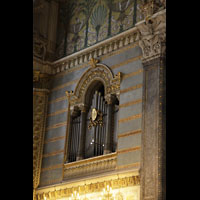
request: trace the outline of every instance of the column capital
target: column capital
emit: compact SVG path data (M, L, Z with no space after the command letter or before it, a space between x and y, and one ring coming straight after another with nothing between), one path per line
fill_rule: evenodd
M79 107L79 108L81 111L82 112L87 112L89 107L87 107L89 106L85 104L81 104Z
M166 10L163 10L159 12L150 17L146 17L144 21L137 23L136 26L139 32L140 37L139 41L139 45L142 49L143 55L142 61L145 62L155 58L165 56L165 51L166 31Z
M116 97L115 96L111 94L107 94L105 97L105 99L108 104L112 104L114 101Z

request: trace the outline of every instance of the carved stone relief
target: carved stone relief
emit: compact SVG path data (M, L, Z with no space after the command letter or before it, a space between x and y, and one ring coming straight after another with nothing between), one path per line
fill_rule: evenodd
M161 56L165 53L165 49L166 31L166 14L163 10L159 15L153 17L149 17L145 19L145 22L143 22L136 24L137 29L138 28L140 35L140 37L139 44L142 49L143 53L143 60L145 61Z

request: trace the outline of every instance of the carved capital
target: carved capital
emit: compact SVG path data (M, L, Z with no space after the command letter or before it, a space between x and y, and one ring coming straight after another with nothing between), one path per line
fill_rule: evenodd
M45 129L45 122L47 111L47 110L48 90L43 90L39 89L41 90L34 90L33 93L33 187L35 190L38 186L40 181L40 176L42 159L42 155L44 139Z
M79 107L80 111L83 112L87 112L88 108L88 106L84 104L81 104Z
M140 34L139 46L142 48L143 56L143 62L146 61L150 60L157 57L163 56L165 53L166 30L166 15L165 11L161 11L161 13L157 14L156 15L146 19L146 20L137 24L136 27L137 27Z
M111 104L115 101L116 97L114 95L110 94L109 94L105 96L105 99L108 104Z

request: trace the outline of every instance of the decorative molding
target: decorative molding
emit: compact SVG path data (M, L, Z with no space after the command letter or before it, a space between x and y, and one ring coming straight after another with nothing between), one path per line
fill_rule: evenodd
M120 94L128 92L134 90L141 88L143 85L144 84L138 84L134 86L131 86L131 87L121 90L120 89Z
M86 98L85 100L86 93L88 89L92 82L96 81L100 81L103 83L105 90L105 96L115 94L119 95L120 91L120 85L122 74L123 73L118 72L114 77L112 72L106 65L97 63L98 61L92 58L93 62L90 64L95 65L95 66L90 67L81 77L76 87L74 92L72 91L66 91L66 94L69 100L70 104L70 106L75 107L75 106L80 107L80 106L85 104ZM94 62L95 62L95 64L91 64Z
M132 120L139 118L143 117L142 116L142 114L135 114L137 115L129 116L129 117L118 120L119 123L122 123Z
M99 57L99 59L101 62L105 59L112 56L117 55L131 48L133 48L137 46L138 46L138 42L133 43L135 44L131 44L127 46L122 48L122 49L111 52L103 56ZM65 76L65 75L70 73L73 72L77 71L88 66L89 66L89 62L88 62L86 63L85 63L81 65L80 64L77 66L73 68L71 68L65 71L63 71L54 75L55 78L62 77L60 76ZM136 56L134 61L139 59L143 57L142 56L138 56L137 58ZM112 69L112 66L111 67Z
M142 103L142 99L139 99L135 100L122 104L119 105L119 107L120 109L126 107L137 104Z
M112 153L114 154L109 154L100 156L93 158L83 160L72 163L65 164L64 167L64 180L69 179L77 178L78 177L90 175L94 175L94 174L108 171L113 170L116 168L117 158L116 153Z
M46 61L42 61L42 60L35 57L33 57L33 70L40 71L42 73L48 74L51 75L52 73L53 68L53 64L50 62Z
M118 150L117 153L118 155L121 154L130 152L138 150L142 149L141 148L140 146L136 146L138 147L134 147L125 149Z
M138 57L134 57L126 60L122 62L117 64L110 67L112 70L118 68L134 61L140 60L142 57L143 56L136 56ZM51 92L54 91L61 89L67 86L72 85L78 82L79 79L78 79L71 81L64 84L58 86L52 89ZM75 70L73 71L77 71L75 69L79 70L80 68L78 67L73 69ZM123 79L126 79L126 76L128 77L128 75L127 75L123 77ZM140 69L139 71L138 73L140 73ZM58 75L62 76L59 74L58 74ZM83 68L82 66L81 68ZM69 71L68 73L70 73ZM138 72L134 72L136 73Z
M63 198L70 197L74 191L75 191L79 192L79 196L80 195L88 194L96 192L100 192L108 185L109 185L113 188L111 189L116 189L128 187L133 186L139 186L140 184L140 179L139 175L134 175L130 176L129 174L129 176L117 178L102 180L101 180L97 182L85 183L83 186L83 184L71 186L66 183L66 186L59 189L58 189L54 187L48 189L37 191L39 190L36 190L37 200L43 200L44 198L45 197L50 200L57 198Z
M118 137L118 138L127 137L131 135L135 135L136 134L142 133L142 130L134 130L136 131L131 131L119 134Z
M59 150L57 151L45 154L44 153L42 157L47 157L54 156L55 155L64 153L64 150Z
M88 62L92 58L96 58L101 56L106 55L111 52L122 48L130 44L134 43L139 40L137 28L133 28L128 30L118 35L101 42L85 49L66 57L61 59L54 62L54 74L56 74L74 67L80 64L82 64Z

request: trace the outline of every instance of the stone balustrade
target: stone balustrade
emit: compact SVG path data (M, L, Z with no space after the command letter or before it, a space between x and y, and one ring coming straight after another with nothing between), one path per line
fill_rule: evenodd
M113 154L109 154L96 157L82 160L70 163L65 164L64 167L64 180L66 180L70 179L84 176L91 175L98 173L114 170L116 168L117 154L115 153L111 153Z

